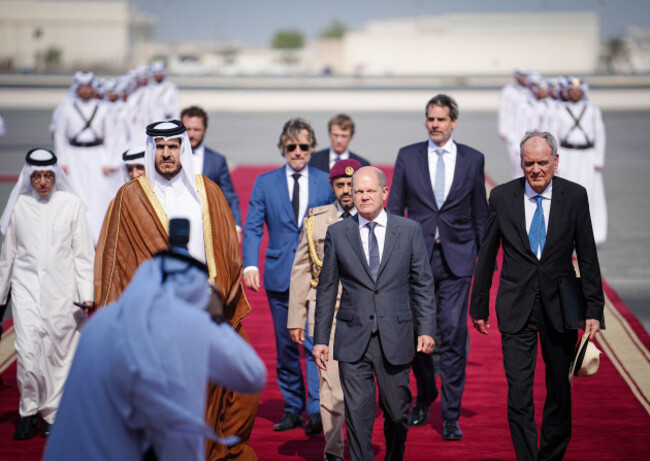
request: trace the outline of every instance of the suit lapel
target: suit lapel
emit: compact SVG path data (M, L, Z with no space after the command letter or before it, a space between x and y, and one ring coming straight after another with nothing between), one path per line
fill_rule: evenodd
M432 203L434 208L437 210L437 203L435 199L430 173L428 157L428 142L425 142L420 145L418 152L418 161L419 171L422 176L421 179L425 193L429 195L428 203Z
M465 181L463 181L464 177L464 172L467 171L467 163L465 152L459 145L454 142L456 146L457 150L456 160L454 170L454 174L452 179L452 183L448 194L443 204L443 208L447 202L452 199L457 189L460 188Z
M514 206L512 206L516 228L521 238L523 247L527 249L530 254L534 256L534 254L530 248L530 243L526 227L525 206L524 198L525 178L521 178L518 182L518 186L515 191L513 201L514 199Z
M360 261L370 280L375 282L367 262L360 237L359 222L358 214L349 219L345 220L346 230L346 235L354 252Z
M562 211L566 200L565 193L566 192L561 181L557 181L556 178L553 178L553 183L551 203L549 214L549 220L547 226L547 235L546 240L542 254L542 258L548 253L547 249L552 243L561 233L561 229L560 216L562 216Z
M293 184L289 185L289 179L286 173L286 166L284 166L277 170L276 169L277 175L276 181L278 195L277 199L280 200L282 209L287 217L298 227L293 210L292 204L288 194L288 186L293 186Z
M385 238L383 251L377 278L378 280L386 266L392 252L398 239L400 226L393 217L389 213L388 215Z

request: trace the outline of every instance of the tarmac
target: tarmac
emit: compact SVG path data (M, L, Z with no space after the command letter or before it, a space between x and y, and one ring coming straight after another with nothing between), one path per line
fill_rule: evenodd
M356 122L356 132L350 148L379 165L393 165L399 147L426 139L424 127L424 104L436 92L445 91L457 98L461 111L454 139L478 149L486 155L486 173L496 184L509 180L507 152L497 133L496 111L499 91L497 87L423 87L419 80L416 85L399 88L387 86L328 88L290 88L280 85L275 88L253 89L240 86L201 88L195 85L181 90L181 106L196 104L204 106L211 115L205 144L225 154L233 168L239 165L279 165L282 161L276 145L283 124L288 118L299 116L306 118L315 129L320 146L328 146L327 121L334 113L347 112ZM650 139L650 87L644 79L626 86L609 85L593 89L590 97L602 107L607 133L607 158L603 172L609 213L608 241L599 246L599 256L603 277L650 332L650 208L645 200L650 194L650 154L648 150ZM5 204L14 179L22 167L25 153L32 147L53 147L48 127L53 109L68 91L64 85L47 88L35 85L8 83L0 78L0 109L5 120L7 133L0 141L0 203Z

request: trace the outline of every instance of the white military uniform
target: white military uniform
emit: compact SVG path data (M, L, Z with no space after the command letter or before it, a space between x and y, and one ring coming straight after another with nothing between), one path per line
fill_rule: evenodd
M79 330L87 315L72 302L93 300L93 270L94 250L82 202L79 198L67 191L57 190L56 185L48 197L43 198L31 188L17 197L11 214L8 218L0 260L0 304L5 304L11 289L13 321L16 333L17 371L17 382L20 393L20 416L25 417L39 413L48 424L53 422L78 339ZM37 168L48 171L48 166Z
M529 89L515 82L504 87L501 92L498 116L498 122L499 134L506 144L508 153L511 176L513 178L521 177L523 175L520 164L519 143L526 130L526 126L527 119L522 120L522 110L526 112L526 117L528 117L527 105L531 104L530 103Z
M605 162L605 147L606 137L604 124L601 111L598 107L587 99L585 88L583 98L576 102L567 101L557 112L557 121L556 125L559 157L558 175L581 185L587 189L593 230L596 243L606 242L607 232L607 207L602 172Z
M179 93L178 88L175 84L168 80L165 67L163 63L159 61L152 64L151 69L154 75L151 82L152 106L151 106L153 121L180 119ZM161 74L165 76L159 84L155 79L155 74Z
M80 98L75 98L62 108L55 129L55 149L59 156L59 164L67 169L68 176L72 189L84 202L93 240L97 241L107 207L113 197L115 184L103 173L102 168L112 166L106 143L110 135L105 102L94 99L84 101ZM90 120L90 126L86 126Z

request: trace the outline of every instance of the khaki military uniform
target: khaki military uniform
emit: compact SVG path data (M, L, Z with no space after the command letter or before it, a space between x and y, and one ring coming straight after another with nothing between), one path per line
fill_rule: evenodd
M307 335L314 336L314 315L316 304L316 289L318 281L318 275L322 266L325 237L328 226L340 220L336 203L310 209L303 225L303 230L296 253L291 276L287 329L304 329L307 323ZM325 452L343 458L344 446L343 430L344 414L343 392L340 385L338 363L330 354L326 372L319 368L320 378L320 407L325 439ZM328 348L332 351L336 322L334 317ZM341 290L339 286L339 294L335 309L335 313L339 307Z

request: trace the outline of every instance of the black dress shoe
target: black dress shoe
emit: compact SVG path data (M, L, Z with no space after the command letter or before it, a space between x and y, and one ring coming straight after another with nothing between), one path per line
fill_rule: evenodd
M421 426L427 423L428 419L429 406L421 403L417 400L416 400L410 412L409 419L409 426Z
M462 440L463 436L458 424L457 420L443 420L443 440L453 441Z
M328 461L343 461L345 460L341 457L327 453L325 453L325 460Z
M273 426L273 431L285 431L293 429L302 427L302 419L301 415L291 412L285 412L283 417L280 422L279 422Z
M49 437L51 430L52 424L45 422L41 430L41 437L45 438Z
M13 435L13 440L27 440L33 438L36 434L38 430L38 415L30 415L32 416L22 417L16 430Z
M320 413L316 413L308 416L307 421L305 427L305 431L306 435L314 435L322 433L323 431L322 421Z

